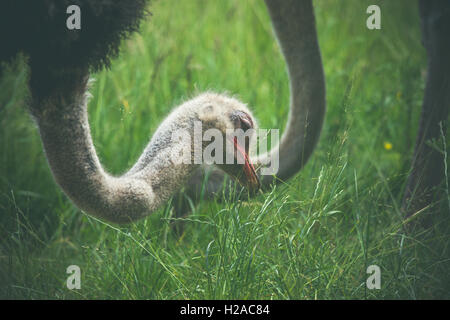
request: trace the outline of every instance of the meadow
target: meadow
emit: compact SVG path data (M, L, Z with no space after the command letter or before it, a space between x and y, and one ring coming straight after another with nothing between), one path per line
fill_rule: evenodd
M26 110L29 96L26 87L28 71L20 58L5 71L0 81L0 298L15 299L450 299L449 189L431 228L406 233L400 208L403 190L410 164L423 95L426 59L420 38L420 25L415 1L343 1L321 0L314 3L327 87L327 114L319 144L305 168L293 178L248 201L221 200L201 201L183 221L184 229L181 234L174 231L172 223L176 218L170 202L144 220L129 225L112 225L86 215L76 208L60 190L51 176L36 128ZM109 69L95 74L89 111L93 139L104 167L113 174L121 174L135 162L156 128L173 107L205 90L232 93L249 105L262 128L284 128L288 113L289 87L284 62L272 33L269 17L262 1L154 0L151 5L152 16L142 24L140 33L123 42L121 53ZM368 30L366 8L376 2L382 9L382 30ZM81 270L81 290L68 290L66 267L77 264ZM377 264L381 270L381 290L368 290L366 268ZM435 144L444 151L450 140L444 137Z

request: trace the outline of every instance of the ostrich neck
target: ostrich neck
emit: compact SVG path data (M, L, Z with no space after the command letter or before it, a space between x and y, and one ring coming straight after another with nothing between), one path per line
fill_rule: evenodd
M283 1L271 0L265 0L277 39L285 59L289 76L291 97L288 120L284 134L278 147L261 157L256 161L266 164L275 158L279 159L279 170L276 175L280 180L286 180L300 170L310 157L318 141L323 123L326 108L325 97L325 84L320 52L315 25L313 6L311 0L287 0ZM272 182L274 176L262 176L262 183L266 186Z
M168 151L175 146L165 144L165 148L155 155L155 147L148 146L133 169L119 177L112 176L105 171L101 165L93 144L88 121L87 102L87 89L88 73L81 78L72 80L73 86L69 86L62 91L58 90L44 97L38 96L32 92L32 112L37 122L46 155L51 169L56 181L72 201L81 209L92 215L114 222L123 223L134 221L147 215L156 209L172 195L195 168L193 164L186 164L170 161ZM151 150L154 153L150 157L145 154ZM138 164L145 161L145 165Z

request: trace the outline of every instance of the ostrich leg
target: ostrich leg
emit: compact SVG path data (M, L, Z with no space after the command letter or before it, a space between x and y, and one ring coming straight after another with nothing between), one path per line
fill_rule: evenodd
M450 102L450 1L444 0L420 0L419 4L422 32L422 41L427 53L428 60L426 85L418 133L412 163L412 168L407 183L402 206L407 217L436 202L439 192L438 188L445 179L444 164L444 155L427 142L440 139L441 135L441 124L445 134L445 122L447 118ZM431 223L429 215L423 222L426 226ZM433 208L427 212L434 212Z

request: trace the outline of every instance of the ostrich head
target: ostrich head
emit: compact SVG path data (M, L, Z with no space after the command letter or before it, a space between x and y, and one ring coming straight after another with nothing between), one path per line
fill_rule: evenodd
M219 130L223 138L223 156L224 162L215 165L238 181L242 185L248 188L252 191L258 190L260 186L259 179L249 154L250 150L250 142L253 137L254 129L257 129L255 120L247 106L238 100L224 95L210 93L206 93L198 97L200 109L198 114L198 118L202 123L203 130L214 129ZM230 164L227 159L233 159Z
M142 159L138 162L139 167L132 168L131 172L138 171L149 163L158 161L163 166L173 168L173 162L167 161L169 157L179 163L185 160L195 164L213 164L225 172L251 191L259 189L259 179L249 154L249 148L253 133L256 128L254 119L250 111L245 104L234 98L221 94L206 92L184 103L175 109L159 127L153 136L144 154L148 160ZM180 159L180 150L184 151L187 146L190 153L183 152L189 159ZM216 162L204 157L208 155L215 159L221 159Z

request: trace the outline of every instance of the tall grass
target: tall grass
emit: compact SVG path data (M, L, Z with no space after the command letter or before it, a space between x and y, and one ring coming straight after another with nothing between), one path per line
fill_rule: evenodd
M28 299L347 299L391 299L450 298L449 202L444 201L432 229L411 234L404 231L399 205L412 151L424 86L425 56L421 43L417 9L408 1L339 1L315 1L318 30L327 83L327 116L320 143L305 169L290 180L249 201L202 201L183 222L185 227L181 236L175 233L170 224L176 219L170 203L143 221L124 226L111 225L83 214L66 198L53 181L44 156L37 131L27 113L26 69L19 59L1 79L0 88L0 297ZM290 92L284 62L273 38L269 19L262 1L183 1L167 0L152 2L153 17L142 25L142 33L123 43L122 53L109 70L96 74L89 109L93 138L103 165L112 173L119 174L131 166L164 116L181 101L207 89L235 94L250 105L263 128L284 128ZM365 27L366 7L377 2L382 9L382 30L371 31ZM68 290L66 268L74 264L80 266L82 275L81 290ZM381 290L368 290L366 268L374 264L381 266ZM442 151L448 143L442 133Z

